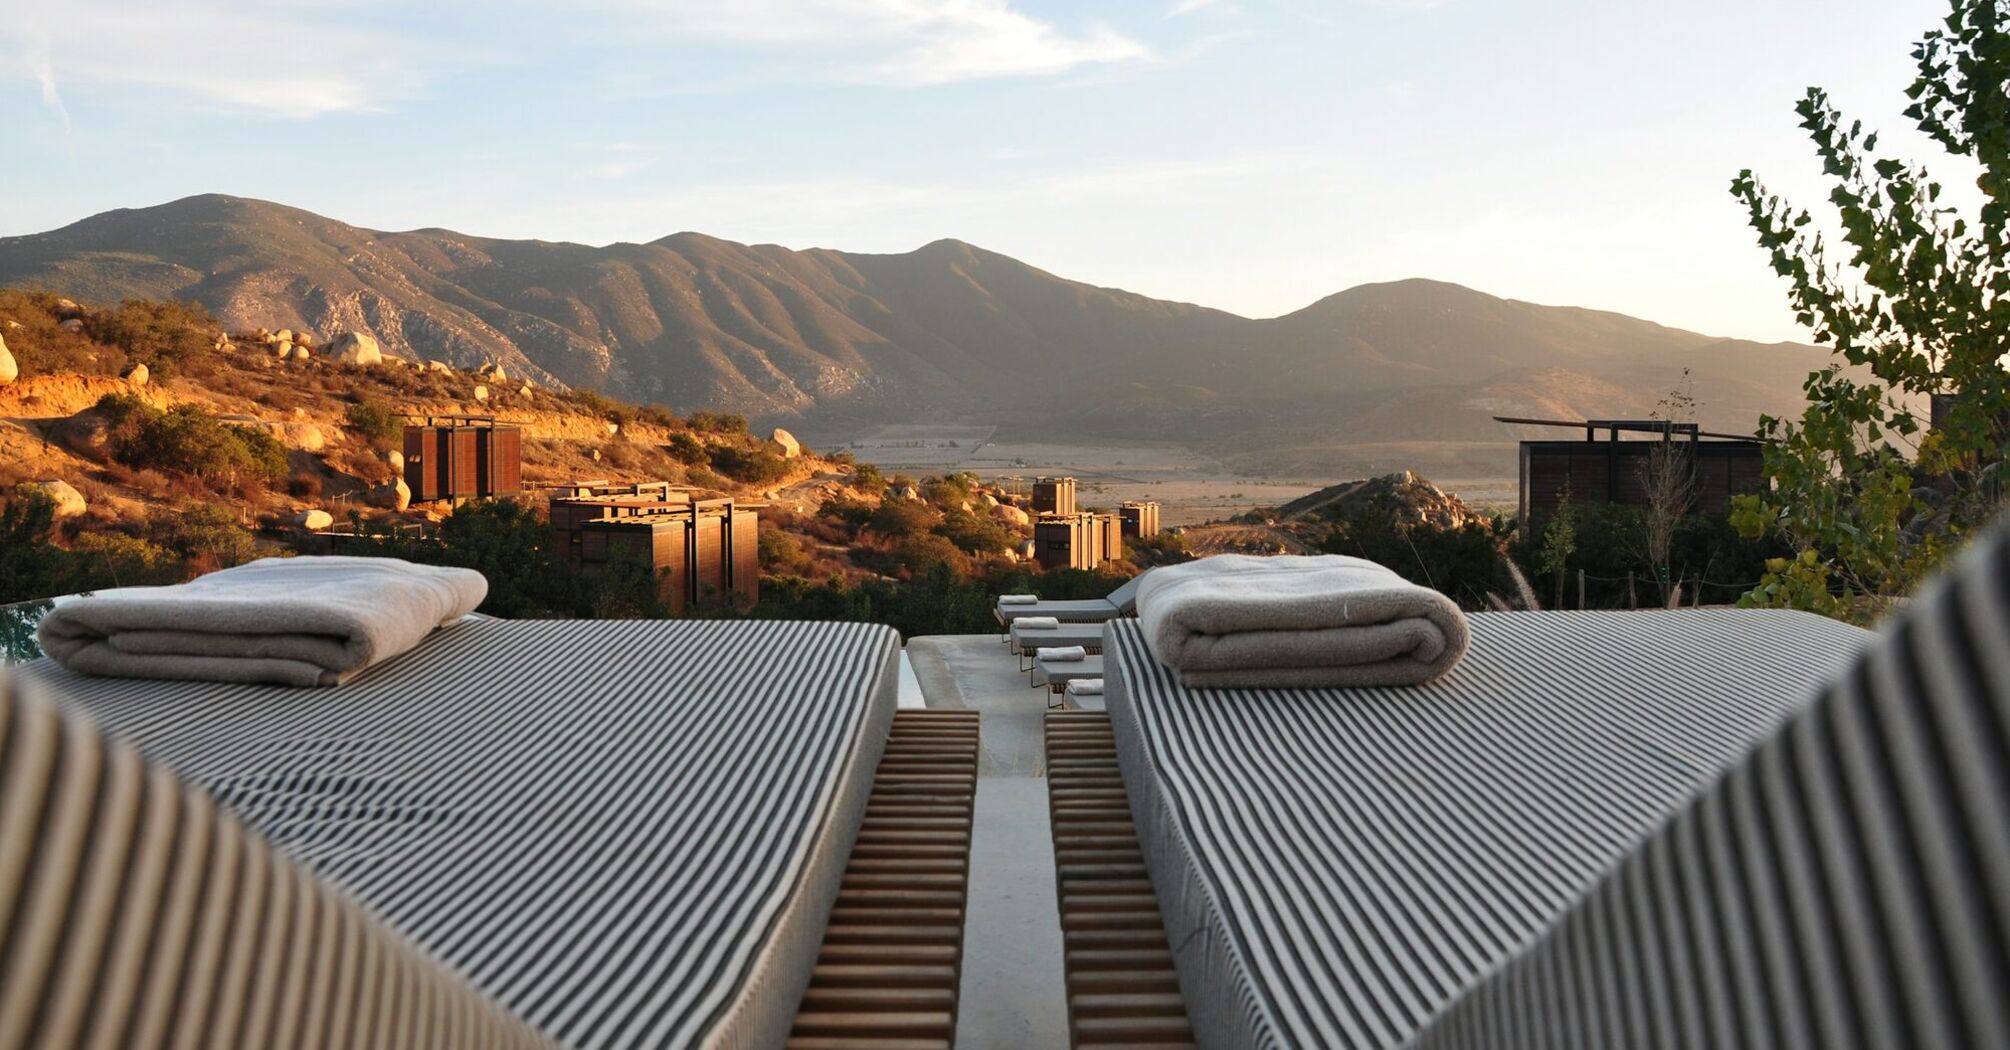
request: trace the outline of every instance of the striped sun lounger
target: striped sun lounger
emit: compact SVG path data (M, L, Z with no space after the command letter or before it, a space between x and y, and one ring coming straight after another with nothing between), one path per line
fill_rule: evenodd
M322 1046L781 1046L795 1023L896 708L898 636L888 628L853 624L653 622L485 622L464 622L340 688L316 689L82 678L43 661L19 667L13 676L121 741L108 766L81 722L61 731L1 704L0 794L0 865L42 863L41 879L0 869L0 898L23 884L38 907L26 923L0 899L0 952L51 951L43 986L12 970L0 995L0 1045L32 1045L32 1031L148 1033L205 1024L215 1045L302 1045L286 1034L350 1025ZM216 800L224 816L168 776L141 773L123 743ZM46 793L63 806L17 821L15 810ZM201 843L229 864L203 875L202 853L172 843ZM204 959L233 960L212 974Z
M1808 614L1713 609L1664 612L1497 613L1473 615L1471 655L1444 679L1423 687L1262 691L1188 690L1150 656L1135 620L1109 624L1105 701L1144 860L1162 910L1184 1001L1198 1044L1207 1047L1403 1047L1465 990L1535 940L1645 836L1750 748L1803 708L1818 685L1867 645L1868 632ZM1546 1040L1541 1013L1573 993L1541 981L1559 977L1555 968L1527 975L1473 1031L1526 1035L1493 1043L1483 1034L1448 1046L1733 1046L1703 1038Z

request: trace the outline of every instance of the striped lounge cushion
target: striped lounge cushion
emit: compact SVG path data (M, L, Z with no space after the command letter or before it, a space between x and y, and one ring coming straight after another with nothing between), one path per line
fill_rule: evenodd
M1533 939L1626 851L1727 765L1799 708L1819 683L1866 644L1867 632L1806 614L1739 610L1500 613L1473 616L1471 654L1450 675L1431 685L1396 689L1193 690L1152 659L1135 622L1112 623L1106 646L1106 700L1133 809L1196 1035L1205 1047L1401 1047L1466 986Z
M1882 630L1875 645L1802 714L1646 841L1533 947L1459 1000L1419 1041L1428 1050L1666 1047L1939 1050L2010 1046L2010 528L2000 528Z
M80 678L43 661L21 668L23 676L210 794L227 810L542 1035L575 1048L777 1045L785 1036L810 970L896 702L898 636L886 628L853 624L653 622L488 622L463 623L344 687L321 690Z

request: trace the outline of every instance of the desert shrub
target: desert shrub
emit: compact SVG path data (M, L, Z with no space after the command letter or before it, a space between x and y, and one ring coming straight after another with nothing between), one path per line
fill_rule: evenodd
M946 510L959 507L973 499L975 478L966 474L953 474L947 476L929 479L920 486L920 494L929 501Z
M117 375L127 363L125 353L114 348L102 346L86 336L61 328L56 303L60 297L51 292L0 290L0 318L20 326L5 328L4 337L24 376L72 372L89 375Z
M571 400L583 409L586 413L596 415L625 427L634 420L636 413L634 407L608 397L595 391L583 389L576 389L571 392Z
M933 528L935 532L951 541L960 549L971 554L1001 554L1011 550L1016 545L1018 537L997 520L958 509L952 509L945 512L942 522Z
M760 564L764 573L803 575L809 569L811 560L798 537L764 520L759 533L758 544Z
M512 500L465 502L443 521L436 536L421 538L398 536L385 537L366 552L431 564L465 567L481 572L489 582L489 592L478 611L504 618L569 618L595 614L592 580L578 576L546 555L550 534L548 521L535 509Z
M187 570L173 552L143 539L107 530L79 534L71 543L69 552L73 561L73 584L81 587L100 586L143 586L181 582L187 575ZM84 581L98 581L94 585Z
M107 420L109 442L114 458L130 467L183 474L218 483L242 485L279 481L289 473L284 445L261 429L226 423L190 404L163 411L132 394L111 394L101 399L94 408Z
M722 475L744 484L761 485L773 483L787 476L790 468L787 460L770 448L744 449L728 445L714 447L710 453L710 462L713 469Z
M732 435L748 433L748 421L741 415L729 413L701 410L690 415L687 421L689 426L701 432L722 435Z
M858 463L853 471L852 484L862 490L874 493L883 491L887 483L885 477L876 465L868 463Z
M257 554L253 537L230 511L211 503L192 503L173 511L157 511L147 519L142 529L143 535L148 541L183 558L208 560L220 566L236 565L252 559Z
M853 529L865 526L871 519L877 509L874 505L863 501L843 499L832 499L822 505L818 514L822 517L840 522Z
M172 374L173 366L210 350L218 324L201 305L193 302L133 299L125 301L117 309L92 315L86 321L87 329L95 339L123 350L132 360L144 363L164 376Z
M349 406L346 412L347 425L373 447L382 450L399 447L403 439L404 422L402 416L377 402L367 400Z
M709 463L710 455L705 445L687 432L678 431L670 436L666 449L667 454L679 462L691 465Z
M894 546L891 553L895 563L912 575L922 575L946 568L960 578L969 576L970 561L957 546L942 536L928 533L901 538Z
M1337 518L1320 545L1326 552L1352 555L1380 563L1413 582L1438 590L1468 608L1485 608L1488 594L1508 594L1513 585L1504 565L1505 527L1496 519L1471 520L1454 530L1419 524L1394 524L1382 513L1366 508Z
M869 529L883 536L896 539L927 533L938 522L940 514L924 502L905 500L887 500L874 510L867 522Z

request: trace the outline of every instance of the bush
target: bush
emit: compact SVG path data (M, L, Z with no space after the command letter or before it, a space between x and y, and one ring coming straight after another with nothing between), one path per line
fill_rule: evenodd
M192 405L181 405L164 412L133 394L110 394L101 399L94 408L106 418L113 457L127 466L191 475L212 482L239 485L278 482L288 474L288 464L284 445L261 429L225 423Z
M888 538L899 539L928 532L939 520L939 513L923 502L906 500L887 500L874 510L866 524L873 531Z
M212 562L221 567L236 565L252 559L257 551L252 536L230 511L213 504L192 503L176 511L158 511L148 519L143 530L147 540L184 558Z
M995 554L1008 552L1017 545L1018 537L997 520L954 508L945 513L943 520L933 531L948 539L960 549L971 554Z
M689 465L704 464L710 462L710 455L706 446L689 433L680 431L672 434L666 447L666 453L679 462Z
M761 485L773 483L787 476L790 470L788 460L769 448L743 449L732 446L717 446L710 451L711 467L723 476L747 485Z
M218 324L201 305L191 302L140 300L126 300L117 310L97 314L87 319L87 329L95 339L123 350L132 360L143 363L164 376L171 374L173 366L210 349Z
M688 422L691 427L702 432L723 435L745 434L748 430L747 420L742 415L710 411L699 411L689 415Z
M346 414L347 422L369 445L380 450L396 448L402 444L404 425L402 416L375 402L366 401L349 406Z
M854 468L852 482L853 486L868 492L877 493L884 490L887 483L885 477L876 465L868 463L860 463Z

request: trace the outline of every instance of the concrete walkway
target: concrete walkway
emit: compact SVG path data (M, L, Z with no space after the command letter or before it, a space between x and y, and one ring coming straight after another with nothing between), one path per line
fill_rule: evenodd
M982 753L976 804L957 1041L958 1050L1042 1050L1067 1047L1067 1014L1045 773L1042 723L1048 692L1030 688L1014 657L996 636L925 636L908 641L907 651L929 707L974 708L982 712Z

